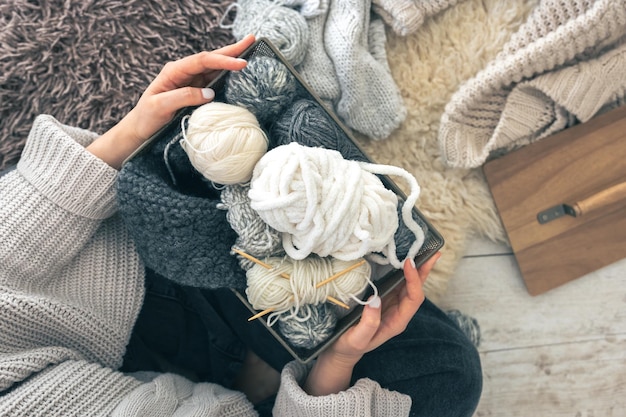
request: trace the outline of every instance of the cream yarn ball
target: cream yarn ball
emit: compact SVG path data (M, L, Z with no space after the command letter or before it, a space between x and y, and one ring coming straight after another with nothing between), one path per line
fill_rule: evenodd
M201 106L194 110L190 116L186 116L181 120L183 138L181 144L193 167L209 180L219 184L233 184L244 183L250 180L254 168L259 159L268 151L268 139L253 113L242 107L219 102L212 102Z

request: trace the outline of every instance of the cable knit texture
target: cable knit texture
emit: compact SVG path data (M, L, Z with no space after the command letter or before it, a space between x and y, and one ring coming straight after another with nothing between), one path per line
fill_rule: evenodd
M362 379L349 389L333 395L319 397L307 395L302 389L300 385L304 380L308 372L308 365L292 362L283 369L282 374L281 388L277 396L274 411L275 415L297 415L301 417L330 416L356 416L363 417L386 416L408 416L411 405L411 398L407 395L384 389L369 379ZM303 410L297 414L288 412L295 409ZM327 401L330 397L334 401Z
M473 78L462 85L449 102L442 117L439 134L439 140L444 160L449 165L455 167L474 167L482 165L500 144L492 138L511 92L521 82L551 71L560 71L565 67L598 58L609 50L623 44L626 31L626 0L543 0L518 32L514 34L497 57ZM624 90L623 81L611 85L615 78L598 77L593 80L585 77L572 77L570 73L555 75L551 81L562 85L558 98L566 101L559 103L564 108L570 99L565 92L586 88L592 99L578 110L587 115L599 107L596 99L615 100L618 95L623 96ZM539 111L544 119L555 119L548 109L542 110L533 105L533 111ZM607 93L605 89L614 89Z
M134 240L141 258L145 264L165 277L182 285L207 288L245 288L245 272L239 267L236 258L229 254L237 236L226 219L226 212L218 208L220 204L220 193L202 179L201 175L193 168L181 146L177 143L168 148L166 140L154 144L149 150L137 156L124 165L120 173L117 186L120 213Z
M116 211L115 192L116 171L83 149L97 136L89 132L64 126L49 116L39 116L35 122L17 169L0 177L0 334L0 409L3 415L52 417L59 416L233 416L252 417L258 415L243 394L208 383L195 384L177 375L163 374L147 381L117 372L143 299L144 266L140 261L131 238ZM286 372L278 395L284 405L275 412L276 416L311 415L318 410L335 410L327 416L364 415L398 416L397 403L408 402L405 395L385 390L367 378L358 382L353 394L319 397L311 404L304 392L295 388L297 382ZM345 414L344 410L368 410L364 412Z
M172 374L158 375L154 380L137 388L124 399L112 413L112 417L137 417L141 416L152 417L193 417L216 416L224 417L251 416L256 414L251 403L246 398L243 393L229 390L215 384L201 383L196 384L180 376Z
M389 25L394 32L401 36L406 36L415 32L421 27L426 19L435 15L450 7L454 6L459 0L372 0L372 10L381 16L387 25Z

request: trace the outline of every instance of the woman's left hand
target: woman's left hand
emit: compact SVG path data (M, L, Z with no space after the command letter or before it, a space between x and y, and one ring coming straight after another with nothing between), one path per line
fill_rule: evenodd
M304 388L310 395L326 395L338 392L349 387L353 368L365 353L372 351L390 339L402 333L425 299L423 286L432 268L442 254L438 252L417 270L409 259L404 262L404 271L405 281L399 285L382 299L371 299L369 304L364 307L361 317L358 323L350 328L319 356L307 379Z

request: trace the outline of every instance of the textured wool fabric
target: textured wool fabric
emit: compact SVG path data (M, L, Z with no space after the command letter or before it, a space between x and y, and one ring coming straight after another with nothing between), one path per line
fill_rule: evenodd
M35 116L43 111L68 124L99 132L109 129L127 113L166 62L205 50L212 50L233 42L234 38L230 30L221 28L219 24L227 8L235 0L180 0L156 3L139 0L114 0L103 2L86 2L82 0L52 0L44 2L33 2L25 0L0 1L0 126L0 169L16 163Z
M226 211L226 218L231 227L238 235L233 247L257 258L262 258L270 256L277 256L283 254L281 233L277 231L264 222L255 210L250 207L250 198L248 197L249 185L232 185L224 187L220 195L221 203L216 207ZM254 263L237 254L241 267L246 271L252 267Z
M335 105L336 112L351 128L374 139L385 139L401 124L407 114L402 98L389 70L385 50L386 39L383 22L378 18L370 18L371 1L355 0L332 0L330 4L324 34L324 46L334 66L341 90L341 95Z
M120 218L115 215L115 171L81 147L95 138L93 133L63 126L48 116L41 116L35 122L26 147L17 168L0 179L0 282L0 391L0 409L8 415L53 416L107 414L126 393L140 384L136 381L111 370L121 365L124 351L143 298L143 268Z
M197 417L212 416L229 417L252 416L256 414L252 404L246 400L245 393L229 390L216 384L202 383L196 384L178 375L172 374L161 374L149 382L138 387L126 397L111 413L112 417L150 416L155 417Z
M276 399L274 413L286 413L290 410L296 408L303 411L298 415L302 417L329 416L333 415L370 417L379 416L408 416L411 405L411 400L409 396L377 387L369 384L367 379L361 379L349 389L333 395L335 402L331 404L324 401L324 397L307 396L301 387L307 374L308 365L292 362L285 367L282 372L282 385ZM363 401L368 401L367 406Z
M329 10L328 4L330 0L322 1L317 5L316 12L306 16L309 30L309 47L303 62L296 67L301 76L319 97L329 108L334 109L334 106L341 93L339 82L336 74L334 65L327 52L325 47L324 36Z
M297 95L298 83L295 77L287 67L277 59L266 56L259 55L249 58L247 66L240 71L229 73L225 85L225 99L227 103L245 108L255 115L260 124L265 124L274 121L291 103Z
M381 16L387 25L389 25L398 35L405 36L414 33L423 24L425 19L429 18L456 4L459 0L372 0L372 10Z
M527 80L550 71L592 59L618 44L623 42L622 38L626 33L626 0L542 0L525 23L504 47L502 51L490 64L462 86L450 100L442 117L439 135L439 140L445 162L454 167L478 167L486 161L494 147L490 140L499 121L511 90L523 80ZM598 78L593 89L597 91L613 87L608 85L613 79ZM576 89L579 82L569 77L567 89ZM615 94L610 94L604 99L615 100ZM598 107L596 102L588 104L590 108ZM568 103L558 103L566 108ZM580 80L581 85L589 82ZM551 117L546 113L542 117Z
M309 44L303 62L295 65L298 72L327 105L331 106L345 123L353 129L375 139L384 139L402 123L406 112L398 88L390 74L385 49L386 36L382 19L370 17L371 1L334 0L322 2L305 2L302 8L309 29ZM268 15L258 4L259 0L239 0L240 13L248 19L268 19L282 25L283 16ZM246 34L238 29L235 34L239 40ZM269 33L267 38L272 42L276 42ZM299 3L290 3L296 7Z
M225 211L218 208L220 201L219 191L201 179L200 174L195 171L181 146L177 142L164 154L168 141L163 139L126 163L120 172L117 184L117 194L120 213L134 240L139 254L145 265L171 280L183 285L206 288L245 288L245 274L238 265L236 258L229 253L237 237L227 220ZM163 160L166 156L178 186L174 186L167 166Z
M17 169L0 177L0 273L0 407L4 415L43 417L88 416L109 416L114 410L125 415L150 415L167 410L171 416L197 416L216 417L233 414L243 417L252 417L258 415L242 395L210 384L193 384L178 376L165 374L147 382L117 372L144 296L144 270L129 235L115 211L115 180L118 172L82 148L97 136L93 133L61 125L49 116L41 116L36 121ZM278 395L290 406L274 413L276 417L303 415L320 406L335 412L324 415L340 417L344 409L380 409L379 399L390 402L386 407L391 409L408 396L383 389L372 380L362 379L358 384L361 395L315 397L316 405L308 406L304 391L292 390ZM284 374L280 387L298 385L291 374Z
M597 114L623 104L626 94L626 43L623 43L595 59L584 61L557 71L552 71L516 85L507 98L501 117L491 137L484 147L491 152L503 153L545 137L571 126L578 122L586 122Z
M289 7L285 7L281 3L268 0L238 0L237 5L237 13L232 26L233 34L237 39L241 39L252 32L258 38L266 38L271 39L272 43L291 65L298 65L305 59L309 42L309 31L304 17L297 11Z

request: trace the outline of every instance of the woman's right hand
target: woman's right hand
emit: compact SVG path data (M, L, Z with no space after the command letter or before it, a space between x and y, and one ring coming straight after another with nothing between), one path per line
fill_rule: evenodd
M338 392L349 388L353 368L365 353L372 351L393 337L402 333L425 299L423 286L432 268L441 255L440 251L416 270L412 260L407 259L404 263L404 269L405 281L399 285L382 299L372 299L364 308L359 322L350 328L334 343L321 353L310 373L304 386L305 391L311 395L326 395Z

